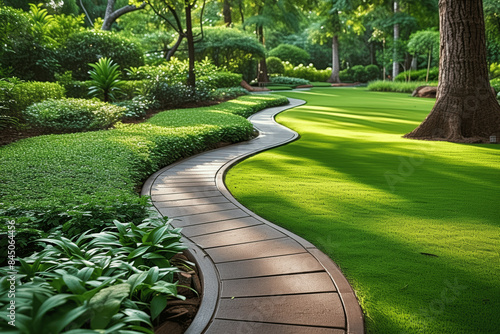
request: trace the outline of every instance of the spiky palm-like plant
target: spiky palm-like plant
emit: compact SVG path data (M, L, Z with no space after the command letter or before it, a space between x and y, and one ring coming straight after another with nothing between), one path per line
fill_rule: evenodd
M92 85L89 89L89 95L94 96L99 96L102 94L104 102L108 102L111 100L115 100L117 96L121 91L121 87L124 81L119 79L121 75L118 64L114 63L112 59L103 56L98 62L89 64L93 69L88 72L90 74L92 81Z

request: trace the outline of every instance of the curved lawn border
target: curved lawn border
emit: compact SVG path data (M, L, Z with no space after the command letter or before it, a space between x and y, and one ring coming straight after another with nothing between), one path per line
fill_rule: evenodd
M264 226L271 228L284 236L280 240L291 239L318 262L329 276L334 285L339 296L343 311L345 322L331 319L323 320L329 323L344 323L346 327L332 324L333 328L344 328L349 333L364 333L364 324L362 312L354 292L347 281L333 261L320 251L312 244L300 237L259 217L236 201L225 186L223 180L228 169L236 163L252 155L267 149L285 144L298 138L298 134L275 122L274 116L282 111L304 103L304 101L292 99L292 106L266 109L248 118L260 132L260 136L250 141L203 153L179 162L165 168L152 175L144 185L142 195L152 195L152 201L159 213L173 217L172 225L187 226L191 218L203 215L217 214L232 207L236 207L247 216L257 219ZM228 302L222 299L220 288L222 284L216 261L211 258L211 249L206 250L186 235L186 240L190 245L194 259L200 268L203 284L202 301L197 315L186 333L217 332L226 327L229 318L215 318L222 304ZM225 204L219 209L214 205L207 211L199 210L203 205L198 206L193 203L184 208L174 205L169 207L168 200L155 200L155 196L161 196L181 192L189 192L185 187L192 188L194 184L184 185L175 177L185 178L189 177L200 178L202 174L204 178L211 179L213 174L213 181L221 195L225 197L230 204ZM204 164L196 161L217 161L208 172L202 168L203 172L196 171L197 166ZM256 322L257 326L265 326L270 323L285 325L282 319ZM213 184L208 181L204 181L204 186L208 187L206 183ZM292 321L289 325L298 325ZM219 250L225 246L221 244ZM330 310L335 307L330 305ZM197 188L203 189L201 185ZM217 222L213 220L206 222ZM213 159L209 159L211 154Z

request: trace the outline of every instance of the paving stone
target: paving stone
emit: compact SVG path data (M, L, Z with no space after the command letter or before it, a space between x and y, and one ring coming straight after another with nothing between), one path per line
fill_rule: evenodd
M291 275L275 276L253 278L229 280L223 280L221 297L225 297L229 298L236 297L245 297L268 296L278 295L299 294L323 292L336 292L336 289L329 275L325 272L318 273L296 274Z
M160 207L166 207L170 208L177 207L201 205L209 204L213 204L230 203L226 197L220 195L220 196L209 197L193 199L180 199L176 200L164 201L160 204L159 203Z
M240 229L240 228L262 224L262 222L252 217L245 217L243 218L233 219L211 223L202 224L193 226L188 226L182 229L182 234L188 237L192 237L220 232L230 230Z
M291 238L283 238L281 239L276 239L270 240L230 246L207 249L207 252L212 258L215 263L243 260L291 254L303 253L306 250Z
M188 215L213 212L228 210L237 208L233 203L210 204L193 206L175 207L169 207L164 204L169 202L160 202L155 205L162 215L165 215L171 218Z
M186 193L197 192L214 191L218 190L216 186L191 186L187 187L179 186L173 186L171 187L163 187L159 188L155 187L152 187L151 192L152 195L159 194L167 194Z
M235 210L218 211L220 212L197 214L176 217L176 220L180 220L179 226L185 226L199 224L215 222L225 220L237 218L248 217L248 213L247 213L240 209L233 209Z
M217 264L217 268L219 272L221 279L227 279L246 278L289 274L313 272L325 270L320 264L310 253L303 253L301 254L297 254L281 256L277 256L268 258L253 259L241 261L222 263Z
M220 192L218 191L207 191L203 192L196 192L186 193L176 194L156 195L152 195L151 197L153 202L159 202L177 200L187 199L204 198L219 196L220 196Z
M208 180L206 181L182 182L180 183L178 182L172 182L168 183L155 184L154 187L158 189L164 188L181 187L200 187L211 186L215 186L215 180Z
M330 327L342 329L346 326L343 307L340 299L337 293L319 293L313 294L247 298L221 299L215 317L222 319L266 322L270 323L309 326Z
M215 319L209 328L204 334L251 334L255 333L270 334L346 334L345 330L340 329L315 327L299 326L290 325L274 324L250 321L235 321L231 320Z
M255 226L247 227L241 229L222 232L201 236L191 238L191 240L203 248L207 249L207 248L224 246L250 242L281 238L285 237L284 234L266 225L259 225Z

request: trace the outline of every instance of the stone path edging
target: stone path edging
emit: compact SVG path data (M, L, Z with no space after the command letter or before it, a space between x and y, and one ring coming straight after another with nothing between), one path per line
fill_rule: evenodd
M224 176L231 166L253 154L288 143L298 138L297 133L275 122L275 115L285 110L304 104L303 100L291 99L289 105L266 109L253 115L249 119L261 134L255 139L199 154L170 165L151 176L144 185L142 194L150 196L153 204L158 212L172 219L171 226L183 228L184 240L188 245L201 273L203 296L199 312L185 334L262 333L319 334L364 333L363 315L354 292L336 264L327 256L306 240L258 216L235 200L224 184Z

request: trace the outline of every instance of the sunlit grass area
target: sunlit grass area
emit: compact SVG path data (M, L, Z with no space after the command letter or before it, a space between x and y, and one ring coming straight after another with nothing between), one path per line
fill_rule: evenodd
M500 316L500 145L472 145L408 140L401 137L416 127L431 110L435 100L412 98L406 94L374 92L361 88L316 88L310 91L280 93L287 96L307 100L306 105L287 111L277 117L279 122L299 132L301 138L295 142L250 158L231 169L226 178L228 186L238 200L258 214L306 238L328 254L341 268L355 290L365 313L368 333L500 333Z

